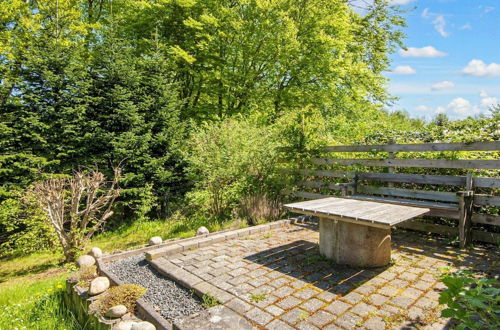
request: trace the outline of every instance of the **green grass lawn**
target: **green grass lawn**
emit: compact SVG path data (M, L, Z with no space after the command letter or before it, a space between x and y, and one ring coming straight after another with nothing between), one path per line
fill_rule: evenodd
M77 329L81 328L66 309L61 304L64 281L75 265L63 265L63 253L57 250L40 252L25 256L0 260L1 264L0 273L0 329ZM92 239L87 248L98 246L106 253L137 248L145 246L151 236L161 236L164 240L175 237L189 237L195 235L196 228L201 225L205 225L211 232L233 227L243 227L242 222L210 223L192 223L156 220L152 221L138 222L120 227L113 231L101 233Z

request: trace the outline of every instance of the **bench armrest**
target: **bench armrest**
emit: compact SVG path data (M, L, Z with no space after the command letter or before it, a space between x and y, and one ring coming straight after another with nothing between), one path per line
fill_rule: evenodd
M467 191L459 191L455 194L457 194L457 196L469 197L474 195L474 191L469 190Z
M353 187L353 191L355 192L357 187L357 182L355 181L353 182L346 183L342 183L336 184L341 187L340 188L342 196L347 196L348 194L348 189L349 187Z

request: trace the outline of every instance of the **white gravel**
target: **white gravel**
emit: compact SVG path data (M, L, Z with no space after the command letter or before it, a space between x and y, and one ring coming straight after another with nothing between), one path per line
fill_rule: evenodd
M128 257L106 265L107 269L125 283L130 283L140 285L147 289L147 293L143 298L166 319L173 320L180 316L186 316L201 311L205 309L200 300L194 293L162 275L146 261L144 255L137 255L139 256Z

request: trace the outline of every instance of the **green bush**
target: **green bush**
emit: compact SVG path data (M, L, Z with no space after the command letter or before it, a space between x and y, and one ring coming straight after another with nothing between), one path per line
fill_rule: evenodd
M112 287L103 295L99 297L96 301L95 309L98 313L102 314L109 310L112 307L118 305L123 305L127 307L127 311L135 311L136 301L146 293L146 289L141 286L133 284L124 284L118 286Z
M57 238L52 227L42 220L44 215L37 204L32 200L26 197L21 201L21 193L19 192L11 197L0 202L0 257L5 257L17 255L23 255L57 246Z
M496 329L500 328L500 281L493 279L484 277L478 278L473 276L472 272L459 271L459 272L443 275L442 281L448 288L440 293L439 303L448 305L442 312L442 317L452 317L460 322L456 329Z
M203 125L194 132L188 144L189 148L187 155L189 166L188 170L191 179L195 185L195 189L187 194L189 202L204 214L225 218L238 212L242 200L249 196L259 196L271 200L279 199L279 194L285 183L278 169L280 155L278 149L279 145L271 128L259 126L246 120L239 121L231 119L219 123Z

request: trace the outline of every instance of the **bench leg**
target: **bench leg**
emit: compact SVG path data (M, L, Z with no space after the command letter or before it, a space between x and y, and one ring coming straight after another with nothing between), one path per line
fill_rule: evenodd
M320 218L320 253L327 258L333 260L338 264L342 264L360 267L379 267L389 265L391 258L391 233L390 228L381 228L357 224L325 218Z

